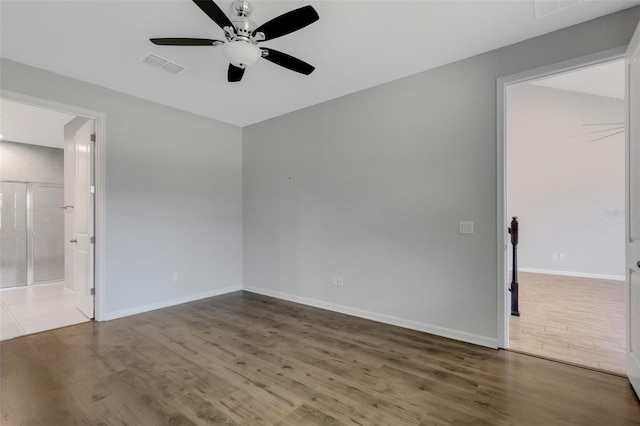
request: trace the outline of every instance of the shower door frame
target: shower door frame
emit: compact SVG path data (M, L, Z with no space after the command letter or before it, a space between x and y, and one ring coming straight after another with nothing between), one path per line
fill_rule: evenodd
M34 236L33 213L33 186L64 189L64 185L56 183L49 183L14 180L6 180L2 179L0 183L9 183L25 185L26 193L26 270L26 284L17 283L13 286L3 287L4 288L27 287L34 285L48 284L63 281L66 277L63 275L61 279L56 279L36 282L34 270ZM62 239L64 240L64 233Z
M24 182L26 186L26 239L27 249L26 253L27 273L27 280L26 285L27 287L32 285L34 281L33 258L33 189L32 182Z

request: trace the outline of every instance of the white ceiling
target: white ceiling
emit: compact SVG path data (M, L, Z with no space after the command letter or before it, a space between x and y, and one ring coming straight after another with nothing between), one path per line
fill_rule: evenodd
M299 31L262 44L300 58L318 67L311 76L303 76L262 60L248 70L240 83L226 82L227 63L217 47L178 47L156 46L147 41L151 37L184 37L223 38L222 30L189 0L91 1L19 1L1 0L0 5L0 51L3 57L240 126L244 126L370 87L640 4L639 0L589 0L558 12L536 18L534 0L495 1L491 0L359 1L254 1L253 20L259 24L292 9L311 3L318 12L321 20ZM175 76L139 62L149 51L186 67L187 71ZM229 11L230 1L217 1L223 10Z
M11 101L4 99L0 99L0 133L2 136L2 140L16 142L59 148L63 148L64 144L64 126L76 116L61 112L45 109Z
M574 71L539 80L533 83L535 85L601 96L619 99L624 99L625 91L625 74L624 59L584 68Z

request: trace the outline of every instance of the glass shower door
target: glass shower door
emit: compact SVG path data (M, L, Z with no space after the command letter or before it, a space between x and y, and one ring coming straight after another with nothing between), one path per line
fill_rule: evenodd
M27 183L0 182L0 288L28 285L28 272L27 251L28 247L27 236Z
M32 255L33 283L39 283L64 280L64 210L60 207L64 206L64 190L62 185L44 184L33 183L32 188L32 233L33 237L32 244Z

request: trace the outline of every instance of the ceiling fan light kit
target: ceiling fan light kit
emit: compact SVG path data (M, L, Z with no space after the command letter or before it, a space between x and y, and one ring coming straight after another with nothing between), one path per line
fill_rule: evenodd
M305 6L291 11L277 17L258 27L250 18L252 11L252 5L246 1L237 0L232 3L231 8L235 16L231 19L211 0L193 0L195 4L221 28L225 34L226 41L211 39L181 38L151 38L151 42L157 45L170 46L215 46L222 45L222 55L229 61L228 82L237 82L241 80L247 66L255 64L260 57L283 67L302 74L308 75L316 68L311 65L299 59L273 49L259 47L258 43L286 35L303 28L318 20L319 16L312 6Z
M223 56L232 64L240 68L244 68L255 64L261 55L261 52L257 45L252 43L248 43L244 41L231 41L223 45L222 52Z

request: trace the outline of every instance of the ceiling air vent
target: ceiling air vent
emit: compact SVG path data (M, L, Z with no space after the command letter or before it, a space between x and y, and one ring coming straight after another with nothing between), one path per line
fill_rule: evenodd
M181 73L187 69L185 67L172 62L166 59L151 53L147 53L140 61L154 67L165 71L171 74L176 75Z
M552 14L560 12L577 5L582 3L586 0L534 0L534 5L536 18L542 18Z
M178 74L183 71L185 70L185 68L176 64L170 62L168 63L162 67L162 69L172 74Z

